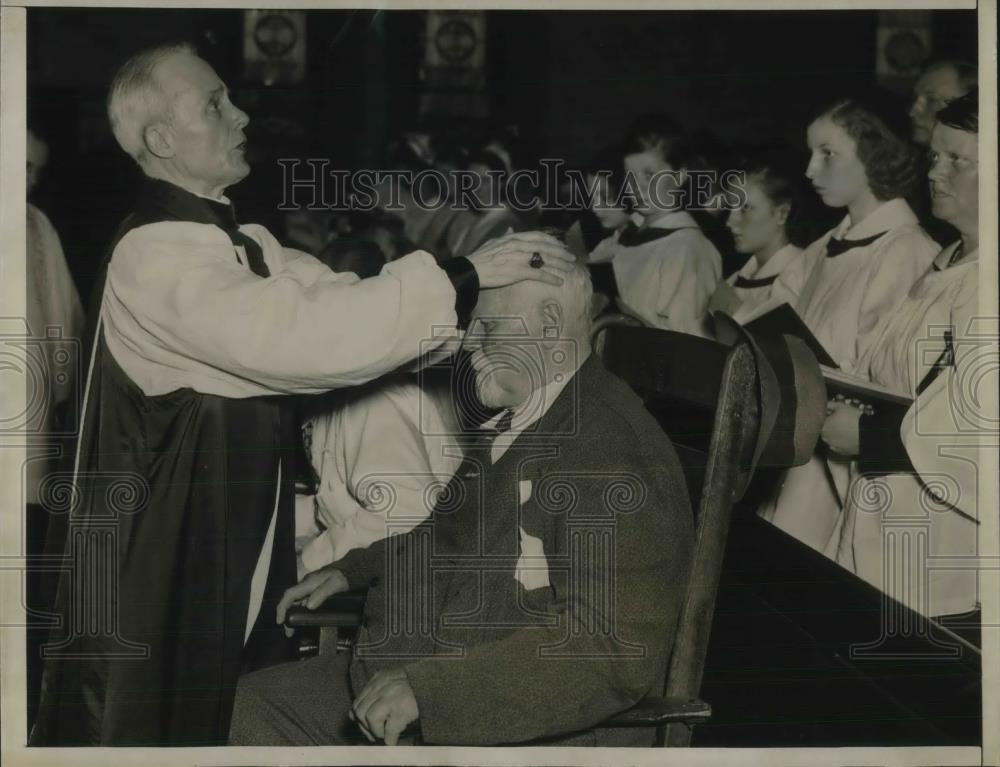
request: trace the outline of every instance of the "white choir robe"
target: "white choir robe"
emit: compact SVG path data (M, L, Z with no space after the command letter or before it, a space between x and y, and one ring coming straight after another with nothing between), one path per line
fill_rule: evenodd
M917 282L889 320L882 335L866 361L871 380L915 400L900 426L903 445L917 473L859 476L856 463L852 465L852 480L845 502L843 522L831 539L827 553L857 575L923 615L936 616L971 611L978 602L977 575L971 560L978 554L978 468L980 464L979 437L997 420L987 388L997 386L995 371L991 384L980 381L979 405L955 388L972 382L991 342L975 338L974 318L978 308L978 253L968 254L950 268L946 265L957 244L944 249L932 269ZM954 361L918 397L917 389L945 348L944 333L947 329L953 334ZM962 412L977 416L958 422ZM926 548L920 545L924 534Z
M297 549L301 544L299 577L342 558L351 549L364 548L389 535L407 532L428 517L440 494L462 461L454 430L442 415L449 403L440 400L447 392L428 391L412 379L388 380L326 413L310 418L311 435L309 459L318 477L317 494L309 497L309 516L296 531ZM324 520L325 530L316 527L316 516Z
M668 229L678 230L663 237L631 247L621 244L618 232L597 246L589 259L590 264L611 260L619 294L618 303L623 311L636 317L648 326L707 337L706 312L708 304L722 274L721 258L715 246L706 238L691 215L680 211L670 213L649 224L645 230Z
M807 247L800 257L776 279L776 290L800 296L794 308L844 373L867 377L867 371L858 369L859 360L864 358L911 287L930 266L940 249L920 226L914 213L903 199L893 199L880 205L862 221L854 223L848 214L838 226ZM788 470L775 497L761 505L760 515L802 542L823 552L838 525L849 480L849 461L817 453L808 463ZM873 243L827 258L827 244L831 238L862 240L880 235Z
M777 250L762 266L753 254L738 271L727 278L726 282L732 289L740 303L730 314L738 322L742 324L754 315L764 305L777 305L781 303L796 304L798 295L787 291L787 286L777 280L780 274L798 260L804 251L800 248L790 243ZM740 278L757 281L770 280L769 284L752 287L738 286Z

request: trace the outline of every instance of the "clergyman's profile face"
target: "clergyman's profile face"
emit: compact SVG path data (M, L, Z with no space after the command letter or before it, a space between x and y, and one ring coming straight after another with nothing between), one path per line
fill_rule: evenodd
M249 122L249 116L230 102L227 88L209 64L195 55L183 51L170 57L157 66L156 78L169 103L171 119L166 127L171 145L173 170L196 192L217 197L227 187L245 178L250 170L245 157L246 137L243 131Z

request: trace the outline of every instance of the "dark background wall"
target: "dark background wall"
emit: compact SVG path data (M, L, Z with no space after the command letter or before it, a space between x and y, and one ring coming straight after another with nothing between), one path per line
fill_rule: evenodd
M192 39L230 86L236 102L250 114L251 179L230 191L244 218L277 227L276 207L282 195L277 157L324 157L345 168L372 161L389 133L417 123L423 12L392 11L375 20L375 11L310 11L307 15L307 78L300 86L269 88L242 80L242 13L228 10L28 9L28 119L51 144L50 164L35 201L49 213L63 237L68 259L82 290L89 290L103 247L127 209L137 171L114 143L103 112L106 87L115 69L131 52L170 39ZM490 12L487 17L487 90L492 120L519 124L535 155L579 161L620 134L633 118L648 111L669 111L693 131L707 131L725 144L783 140L801 149L808 114L837 91L874 82L877 12ZM976 58L976 16L972 10L933 12L933 57Z

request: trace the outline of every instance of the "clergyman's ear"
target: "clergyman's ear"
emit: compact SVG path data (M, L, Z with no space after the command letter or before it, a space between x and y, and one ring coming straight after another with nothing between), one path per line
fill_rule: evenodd
M171 137L165 125L161 123L155 123L146 127L143 131L143 141L146 148L149 153L161 159L168 159L173 157L174 152Z

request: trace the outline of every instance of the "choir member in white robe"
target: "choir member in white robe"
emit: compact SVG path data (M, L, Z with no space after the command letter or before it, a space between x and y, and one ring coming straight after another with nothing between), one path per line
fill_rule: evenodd
M736 252L749 256L745 264L725 281L728 290L720 286L713 298L709 308L718 308L729 314L738 322L744 322L762 306L781 301L794 303L796 296L782 296L776 286L777 277L801 256L803 250L789 240L789 227L801 204L793 177L775 162L764 160L741 163L745 175L742 204L728 213L727 225L733 235Z
M832 538L827 553L852 572L923 615L936 616L968 612L978 605L976 558L979 552L978 469L981 463L978 437L997 421L987 383L976 381L981 394L975 398L961 388L973 380L989 343L975 337L978 302L978 99L973 92L944 108L932 133L930 183L934 214L957 228L962 239L945 247L893 314L865 362L872 381L914 400L912 407L884 407L865 415L848 403L833 404L823 434L831 449L854 458L842 525Z
M843 372L868 377L857 365L864 358L911 287L927 269L939 248L920 227L917 218L904 199L917 181L915 157L893 116L879 105L846 98L823 110L806 130L811 156L806 175L827 206L848 208L842 223L807 247L793 267L785 269L777 280L777 290L797 296L796 311ZM818 550L824 550L840 518L848 480L848 463L840 458L818 452L810 462L787 472L774 498L761 506L760 515L797 539Z
M109 571L115 580L114 631L71 629L84 618L105 595L89 580L64 577L58 600L65 627L56 633L65 650L45 667L41 709L30 742L48 745L205 745L225 743L237 676L243 663L280 658L280 632L271 619L273 606L295 576L292 484L287 462L294 439L282 395L320 392L367 382L443 344L448 333L465 322L482 288L530 278L557 284L573 260L552 237L528 234L501 239L441 268L430 254L418 251L391 263L370 280L333 272L313 257L285 248L261 225L239 225L224 191L250 173L244 154L248 116L230 101L225 84L188 44L143 50L121 67L110 88L109 117L116 138L145 174L134 208L114 239L102 270L101 302L90 356L74 480L80 499L71 526L115 521L117 533L80 548L71 529L66 550L78 572ZM123 507L114 482L124 482L133 494Z
M378 381L345 394L334 407L309 418L304 425L310 462L317 476L317 493L307 497L309 508L304 533L299 558L299 578L345 556L351 549L364 548L388 535L406 532L428 517L442 491L462 461L462 452L456 441L460 426L453 413L448 380L402 376Z
M704 336L709 336L706 320L707 305L722 275L721 255L684 208L689 192L687 178L691 155L686 139L676 125L666 117L654 115L638 120L625 147L626 192L635 198L635 210L642 218L642 225L626 227L608 244L600 243L601 254L592 252L591 263L610 259L618 295L617 302L620 309L652 327Z

